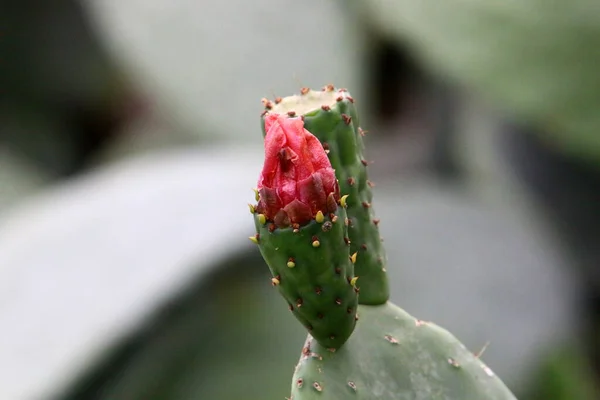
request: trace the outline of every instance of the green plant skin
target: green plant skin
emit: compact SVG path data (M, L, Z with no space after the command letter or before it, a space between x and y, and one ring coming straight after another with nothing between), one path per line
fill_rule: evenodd
M313 340L309 335L294 374L290 400L335 400L339 399L374 400L516 400L514 396L498 377L476 356L469 351L452 334L432 323L419 320L389 302L378 306L359 305L359 320L352 336L343 347L335 352L328 351Z
M290 309L296 317L319 343L326 348L336 349L343 345L354 330L358 303L358 294L352 282L354 275L354 267L349 254L349 247L344 240L347 236L347 228L345 224L346 214L344 208L338 206L335 213L325 216L321 223L314 220L300 227L296 231L292 228L277 228L271 231L269 222L261 223L259 213L254 215L255 224L258 235L258 246L273 276L273 282L287 302ZM319 243L317 248L313 244L316 239Z
M347 212L349 221L348 234L351 254L357 253L355 272L359 279L357 284L360 290L359 303L369 305L384 304L389 298L389 286L386 270L387 258L382 244L372 203L372 193L367 172L367 164L363 155L362 131L359 126L359 118L353 99L345 89L336 90L332 88L321 91L303 90L303 94L284 98L267 111L282 114L294 111L303 117L305 128L319 139L328 153L329 159L339 181L341 193L349 195L347 202ZM262 131L265 135L264 121L263 117Z

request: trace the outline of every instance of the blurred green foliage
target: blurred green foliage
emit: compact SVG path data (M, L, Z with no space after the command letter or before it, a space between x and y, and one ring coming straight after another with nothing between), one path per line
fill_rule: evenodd
M597 110L600 103L600 75L597 71L600 64L600 4L586 0L566 0L551 2L544 0L523 0L519 1L489 0L472 1L450 0L442 2L435 0L369 0L355 3L356 11L362 13L378 30L402 43L408 43L428 66L442 76L461 82L517 119L537 126L545 141L575 156L600 165L600 114Z

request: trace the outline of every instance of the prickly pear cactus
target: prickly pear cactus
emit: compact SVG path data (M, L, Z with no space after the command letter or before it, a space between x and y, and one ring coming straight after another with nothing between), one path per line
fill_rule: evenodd
M300 94L272 101L263 99L262 127L265 138L265 164L259 179L255 205L250 205L257 232L250 239L257 244L273 275L272 285L277 286L294 314L310 332L293 377L290 400L319 399L406 400L410 399L479 400L508 400L516 398L483 362L469 351L450 333L432 323L420 321L388 301L389 289L386 272L386 256L378 231L379 220L374 217L371 187L366 170L368 164L363 157L363 133L353 99L346 90L327 85L320 92L303 88Z

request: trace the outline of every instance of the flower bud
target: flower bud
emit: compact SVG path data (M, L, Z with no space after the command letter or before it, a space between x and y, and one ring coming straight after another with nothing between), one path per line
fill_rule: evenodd
M279 227L285 227L294 224L303 225L313 220L319 211L325 214L335 211L336 204L339 199L339 188L333 168L320 141L305 128L302 118L291 118L276 114L270 114L265 117L265 160L258 182L259 200L256 210Z

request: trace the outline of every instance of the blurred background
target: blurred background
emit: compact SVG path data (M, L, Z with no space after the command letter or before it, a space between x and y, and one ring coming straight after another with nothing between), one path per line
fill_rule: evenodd
M158 399L285 399L305 334L269 284L268 268L246 238L254 231L247 210L261 165L260 98L296 94L303 85L318 88L329 83L350 89L360 110L375 189L374 205L387 246L393 301L414 315L448 328L475 353L488 345L482 358L522 400L600 399L600 135L600 73L600 5L584 0L546 1L322 0L290 1L94 0L0 1L0 94L0 398L8 400L51 399L153 400Z

